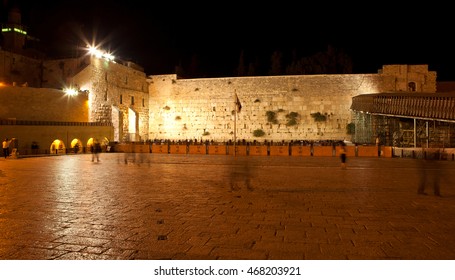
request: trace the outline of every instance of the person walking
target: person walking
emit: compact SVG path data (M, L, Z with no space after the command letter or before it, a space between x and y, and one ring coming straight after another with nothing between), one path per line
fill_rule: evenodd
M417 193L420 195L428 195L425 191L425 187L433 185L433 192L435 196L441 196L440 189L440 179L441 175L440 168L440 152L438 149L436 152L427 154L423 151L423 157L420 161L420 180Z
M8 138L5 138L2 144L3 152L5 160L9 155L9 146L11 142Z
M99 155L99 154L101 151L101 146L97 139L95 140L91 146L92 160L93 163L95 160L95 158L97 162L100 162Z
M347 158L346 151L346 144L342 141L340 144L339 151L341 163L341 169L346 169L346 162Z

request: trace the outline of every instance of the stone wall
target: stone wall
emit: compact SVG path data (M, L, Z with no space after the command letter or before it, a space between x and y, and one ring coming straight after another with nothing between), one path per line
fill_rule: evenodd
M17 139L17 147L20 154L30 153L32 143L37 143L42 151L49 150L55 140L60 140L65 148L71 148L71 142L75 139L81 141L82 147L86 147L91 138L113 140L113 127L108 125L87 124L89 117L89 108L88 95L82 93L75 96L70 96L66 94L61 90L45 88L37 88L13 86L2 86L0 89L0 120L6 120L1 122L0 129L0 138ZM50 122L57 125L52 125L45 122Z
M148 139L149 114L148 105L149 101L148 90L148 86L145 73L126 66L102 59L91 57L91 63L75 75L72 80L80 89L88 92L90 97L90 104L89 121L96 122L112 122L114 126L115 136L115 141L119 141L132 140L136 141ZM129 121L134 119L134 124Z
M80 140L82 145L81 148L87 148L90 140L93 139L106 140L110 141L113 137L113 128L110 126L74 126L28 125L0 125L0 139L10 139L14 138L17 139L17 147L20 154L23 155L31 153L31 147L32 143L37 143L42 153L49 153L52 145L55 140L59 140L62 141L63 146L66 150L72 148L71 143L74 139Z
M6 51L0 50L0 82L9 85L23 86L36 87L41 87L41 83L42 79L41 74L42 60L35 59L24 56Z
M74 96L68 96L62 90L43 88L37 88L13 86L4 86L0 88L0 119L12 119L30 121L50 121L73 122L88 122L88 99L87 95L81 94Z
M409 82L416 83L415 91L435 91L436 73L428 71L426 66L413 66L391 65L385 67L377 74L277 76L200 79L179 80L175 75L159 75L150 77L149 100L150 119L149 133L151 139L228 141L234 139L234 124L236 128L235 138L239 140L256 141L325 140L351 140L347 132L347 125L352 122L350 108L352 96L390 91L407 91ZM235 123L234 99L236 93L243 106ZM253 136L256 130L264 131L264 135L260 137ZM276 119L271 119L270 115L275 115Z
M180 79L175 75L159 75L147 77L141 68L89 56L71 59L39 61L0 50L0 61L5 65L0 72L0 82L16 80L25 86L5 87L12 92L3 94L0 101L5 105L0 110L0 118L13 118L33 120L52 120L113 123L114 141L141 141L152 139L229 141L234 139L251 141L330 140L350 139L346 127L354 121L350 110L351 98L360 94L401 91L436 92L436 73L428 70L428 65L386 65L375 74L311 75L215 78L211 79ZM39 88L39 86L56 88L73 87L80 90L81 95L75 99L62 98L62 90ZM239 96L242 107L235 120L234 94ZM13 95L27 86L32 91L26 94ZM88 103L75 103L83 96L88 96ZM257 132L263 132L264 136L255 136Z

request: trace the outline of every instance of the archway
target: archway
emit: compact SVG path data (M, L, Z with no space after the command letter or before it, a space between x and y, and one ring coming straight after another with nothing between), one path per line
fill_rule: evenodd
M70 146L73 151L75 154L82 153L83 151L83 146L82 141L79 141L81 140L75 138L75 139L72 140Z
M129 140L132 141L139 141L139 139L137 131L138 122L137 113L133 110L130 107L128 110L128 126Z
M50 154L65 154L66 152L65 150L66 148L64 144L64 142L59 139L57 139L53 141L50 147Z

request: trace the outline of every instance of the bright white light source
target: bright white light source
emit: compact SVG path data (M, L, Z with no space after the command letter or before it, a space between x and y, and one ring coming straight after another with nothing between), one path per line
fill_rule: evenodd
M65 89L64 91L67 95L74 96L78 95L78 91L76 89L70 88Z

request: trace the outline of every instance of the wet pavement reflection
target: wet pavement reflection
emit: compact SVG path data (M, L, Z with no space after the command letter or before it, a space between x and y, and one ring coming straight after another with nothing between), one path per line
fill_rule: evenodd
M349 163L346 170L340 169L339 157L291 157L141 154L129 155L113 153L102 153L99 163L91 162L91 154L0 160L0 259L260 259L455 259L455 188L455 161L438 161L438 173L445 178L439 181L441 196L419 196L417 190L425 169L418 160L394 158L348 158Z

